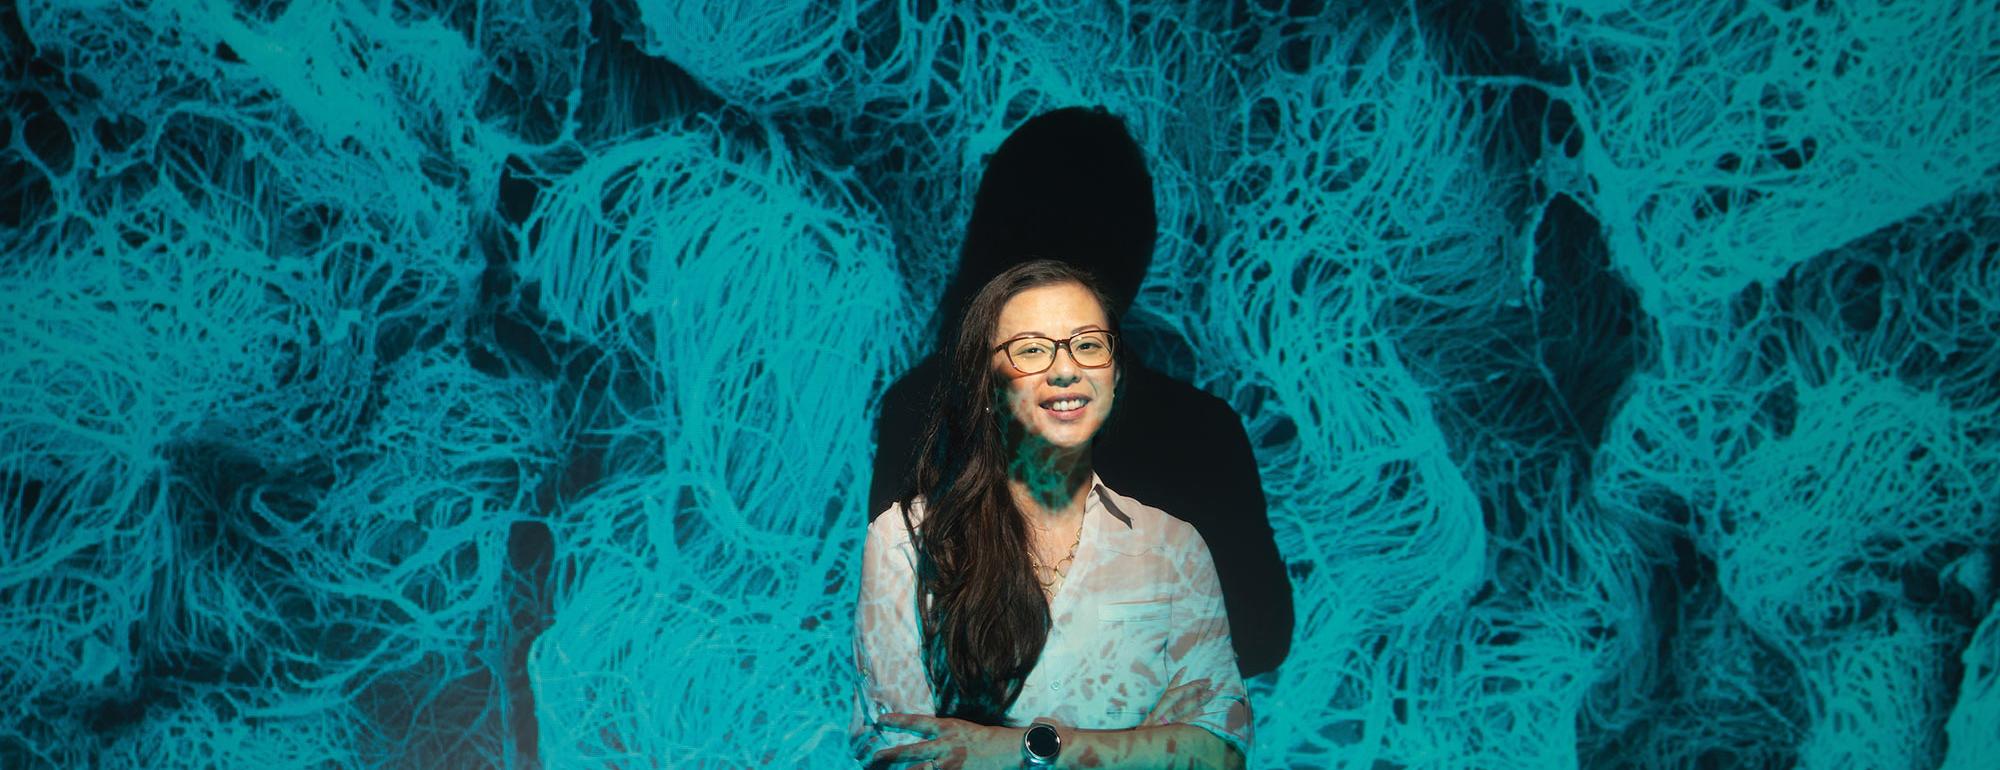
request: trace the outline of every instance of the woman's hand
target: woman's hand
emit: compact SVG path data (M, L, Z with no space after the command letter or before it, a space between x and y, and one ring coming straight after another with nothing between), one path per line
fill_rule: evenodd
M869 764L870 768L936 767L942 770L969 770L1018 766L1020 762L1022 733L1019 729L985 726L958 719L911 714L884 714L877 722L883 727L914 734L927 739L921 742L888 748L876 753Z
M1185 668L1176 671L1166 690L1141 722L1141 727L1186 723L1201 714L1201 710L1214 694L1212 683L1206 678L1183 683L1179 680L1185 673Z

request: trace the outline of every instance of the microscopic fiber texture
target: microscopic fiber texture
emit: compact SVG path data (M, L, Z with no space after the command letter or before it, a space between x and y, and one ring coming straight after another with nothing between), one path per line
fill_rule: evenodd
M848 767L852 616L875 420L887 387L931 350L933 307L949 280L986 157L1026 118L1062 106L1099 105L1124 118L1150 162L1161 229L1134 315L1175 354L1150 363L1227 401L1249 433L1297 611L1289 658L1250 685L1258 725L1251 767L1989 769L2000 743L2000 123L2000 3L1549 1L1408 4L767 1L18 0L0 16L0 768Z

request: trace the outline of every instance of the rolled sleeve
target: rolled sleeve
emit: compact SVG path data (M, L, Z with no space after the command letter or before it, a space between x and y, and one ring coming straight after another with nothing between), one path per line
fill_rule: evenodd
M1187 538L1179 566L1181 577L1172 610L1173 637L1168 646L1169 662L1185 673L1183 681L1206 678L1215 691L1198 716L1187 723L1206 729L1237 749L1248 763L1253 736L1252 713L1239 671L1219 582L1210 552L1200 535L1190 527L1185 530Z
M915 589L914 550L901 515L894 507L871 524L864 548L860 595L857 605L853 647L858 678L850 727L850 745L856 759L865 761L882 748L916 742L917 735L885 731L877 721L885 713L933 714L932 690L922 665L919 643Z

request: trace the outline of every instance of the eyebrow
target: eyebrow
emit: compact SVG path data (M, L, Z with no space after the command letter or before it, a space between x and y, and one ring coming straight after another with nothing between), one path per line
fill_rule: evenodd
M1003 340L1003 342L1028 337L1041 337L1048 338L1048 335L1041 331L1024 331ZM1075 328L1071 332L1072 335L1091 330L1108 331L1101 326L1096 324L1086 324Z

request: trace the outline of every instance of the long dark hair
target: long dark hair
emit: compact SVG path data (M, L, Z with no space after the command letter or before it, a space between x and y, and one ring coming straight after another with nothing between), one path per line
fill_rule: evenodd
M920 611L923 659L936 700L936 715L999 726L1045 646L1051 620L1039 582L1030 565L1028 523L1008 491L1010 411L999 398L1002 385L993 365L991 340L1005 302L1031 288L1070 283L1086 287L1096 298L1115 332L1115 309L1090 273L1057 260L1039 259L1011 267L988 282L968 304L954 335L944 376L931 400L934 418L925 433L912 487L901 501L906 527L910 502L919 494L925 496L925 520L911 531L916 548L917 596L926 597Z

